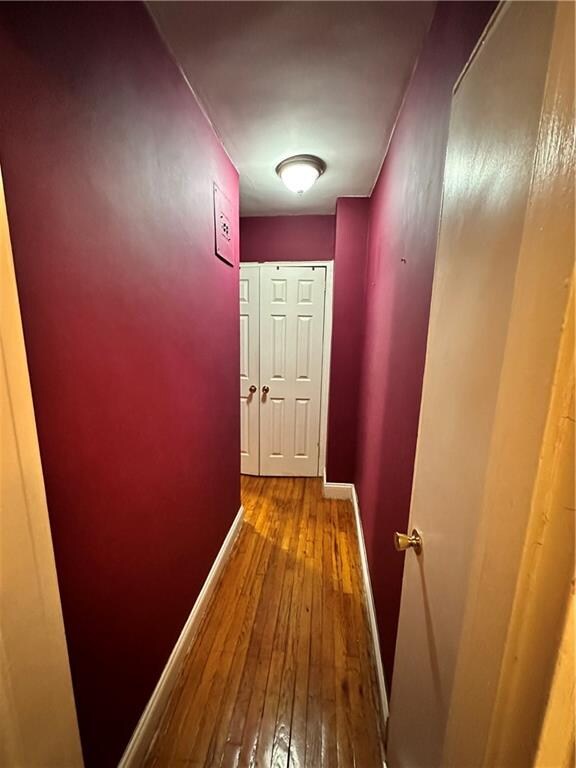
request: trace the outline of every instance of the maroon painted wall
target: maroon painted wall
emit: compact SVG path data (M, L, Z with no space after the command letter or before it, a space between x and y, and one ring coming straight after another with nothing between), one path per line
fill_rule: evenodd
M366 243L369 209L369 198L341 198L337 201L334 264L333 322L331 360L327 456L327 480L334 482L351 482L356 475L356 462L360 387L365 321L363 310L365 302Z
M393 530L406 531L408 521L430 304L452 88L494 8L495 3L451 2L439 4L398 120L384 164L370 203L366 297L366 322L360 408L356 483L358 490L387 680L391 681L401 589L403 557L392 550Z
M303 261L330 260L334 259L335 215L307 215L305 216L280 216L242 217L240 221L240 260L250 262L275 261Z
M0 6L0 149L23 320L61 595L86 766L101 768L116 765L163 668L239 506L238 273L213 256L212 179L217 179L238 211L238 177L140 3L29 3Z

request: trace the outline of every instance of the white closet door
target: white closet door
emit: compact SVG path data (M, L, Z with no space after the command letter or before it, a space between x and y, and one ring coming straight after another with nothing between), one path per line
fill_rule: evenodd
M256 265L241 265L240 270L240 385L241 415L241 473L246 474L259 475L260 436L259 413L259 372L260 362L259 339L259 298L260 266Z
M325 288L325 267L276 267L263 265L260 274L260 475L316 476L318 472Z

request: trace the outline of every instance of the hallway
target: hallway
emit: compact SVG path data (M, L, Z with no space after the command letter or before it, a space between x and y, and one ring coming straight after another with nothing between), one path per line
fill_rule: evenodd
M147 760L148 768L175 766L242 766L347 767L378 768L383 764L380 706L366 610L353 508L349 502L323 499L320 479L242 477L242 500L245 510L244 521L230 557L165 712Z

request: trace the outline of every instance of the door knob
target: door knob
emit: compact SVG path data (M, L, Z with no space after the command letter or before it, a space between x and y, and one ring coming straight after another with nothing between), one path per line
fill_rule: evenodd
M255 385L251 385L249 388L249 393L253 394L257 391L257 387Z
M422 537L419 531L415 527L412 531L411 535L403 534L396 532L394 534L394 546L397 551L403 551L412 548L418 556L422 550Z
M262 391L265 395L266 394L268 393L270 389L269 386L265 385L262 387Z

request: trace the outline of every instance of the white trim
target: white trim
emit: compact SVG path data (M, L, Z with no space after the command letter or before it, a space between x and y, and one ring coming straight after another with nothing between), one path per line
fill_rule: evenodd
M335 264L333 260L328 260L322 261L270 261L248 262L239 262L244 265L255 264L253 265L280 267L324 267Z
M323 498L348 500L353 501L354 487L352 483L337 483L327 482L326 477L326 470L324 467L323 474Z
M360 556L361 566L366 598L366 604L373 648L383 721L383 733L389 714L389 707L386 688L379 639L377 622L369 569L357 494L353 483L331 483L326 481L326 471L324 467L323 478L323 497L333 499L351 500L353 506Z
M330 383L333 313L333 297L334 261L324 262L326 269L325 299L324 322L323 353L320 422L319 451L318 475L322 474L326 464L327 441L328 431L329 389Z
M137 725L120 761L118 768L139 768L143 763L154 736L165 706L179 674L186 653L195 636L208 603L230 554L233 545L239 532L243 519L244 510L241 506L224 541L198 597L175 645L157 684Z
M357 494L354 485L352 485L352 503L354 508L362 571L365 589L369 623L371 632L376 666L377 678L380 696L382 715L384 721L383 726L384 728L389 715L389 708L380 648L377 622L372 589L362 525Z
M333 308L334 260L326 261L277 261L255 262L240 262L241 266L301 267L320 267L326 269L323 342L320 417L319 451L317 476L322 476L322 470L325 466L326 460L328 425L328 415L330 371L332 340Z

